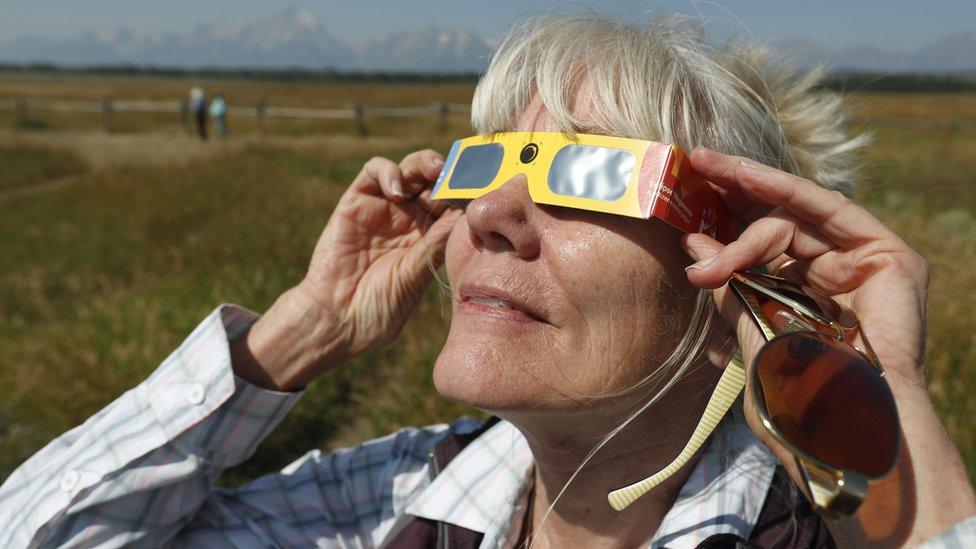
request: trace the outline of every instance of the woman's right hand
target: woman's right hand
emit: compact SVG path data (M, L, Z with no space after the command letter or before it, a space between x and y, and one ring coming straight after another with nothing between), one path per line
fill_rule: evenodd
M380 156L369 160L340 199L315 248L308 272L301 283L281 296L248 333L245 344L231 345L235 372L252 383L272 389L289 390L301 388L316 377L364 351L389 342L396 338L443 259L444 246L459 212L430 201L430 193L443 164L443 157L433 150L413 152L398 164Z

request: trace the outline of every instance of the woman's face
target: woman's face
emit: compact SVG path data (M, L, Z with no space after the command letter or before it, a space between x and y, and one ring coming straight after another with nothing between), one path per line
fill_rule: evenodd
M454 294L451 330L434 369L436 389L447 398L491 411L564 410L598 406L603 400L599 395L625 391L668 357L687 325L693 293L682 268L689 262L679 247L679 232L659 222L535 204L531 201L524 176L517 176L490 193L470 202L450 236L446 251L446 270ZM541 102L536 97L520 117L518 131L559 131ZM580 102L578 114L585 116L586 102Z

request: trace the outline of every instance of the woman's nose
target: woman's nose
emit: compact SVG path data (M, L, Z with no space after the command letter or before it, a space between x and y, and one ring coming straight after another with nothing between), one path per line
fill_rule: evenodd
M466 219L470 232L472 245L477 249L500 253L511 252L521 259L532 259L538 256L540 249L539 233L532 221L532 210L534 206L528 191L526 177L519 174L495 190L470 202L466 209Z

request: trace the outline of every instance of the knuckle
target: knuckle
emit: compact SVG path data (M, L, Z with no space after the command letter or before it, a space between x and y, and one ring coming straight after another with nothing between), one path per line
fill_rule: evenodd
M908 260L912 269L916 274L917 277L924 280L928 279L930 267L927 260L919 253L910 249L908 251Z
M854 205L853 201L847 196L840 191L835 189L830 189L828 192L829 200L835 203L840 207L846 207L850 205Z
M381 156L374 156L367 161L366 166L368 166L377 169L383 169L387 168L392 165L396 165L392 161L385 157Z
M408 164L412 162L415 162L422 153L422 151L415 151L409 153L405 155L401 161L400 165Z
M897 250L889 256L887 263L889 266L905 276L922 282L928 280L929 272L929 266L927 260L913 249L907 248Z

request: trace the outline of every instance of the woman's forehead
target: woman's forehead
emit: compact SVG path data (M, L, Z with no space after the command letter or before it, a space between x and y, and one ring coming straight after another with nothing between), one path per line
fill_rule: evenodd
M571 115L570 128L565 127L566 122L562 122L552 115L538 92L534 92L531 99L519 117L512 131L545 131L560 132L569 129L577 133L610 134L597 123L592 98L592 94L587 83L587 79L583 79L580 83L576 96L569 101L567 105Z

